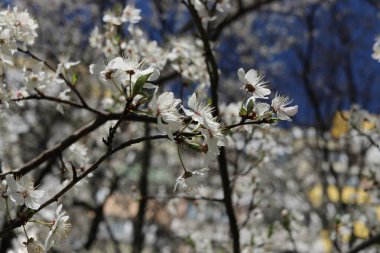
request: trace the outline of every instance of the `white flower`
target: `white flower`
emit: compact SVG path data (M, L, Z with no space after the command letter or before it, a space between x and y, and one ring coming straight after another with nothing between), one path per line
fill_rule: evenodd
M65 89L65 90L59 93L58 98L62 100L66 101L70 100L70 96L67 94L72 90L70 89ZM58 103L56 107L56 110L59 112L64 115L64 109L62 104L60 103Z
M141 11L140 9L136 9L134 6L128 5L124 8L124 9L122 13L121 20L123 22L128 22L132 24L134 24L138 23L141 19L140 13Z
M102 38L103 38L99 31L99 28L96 26L91 33L89 39L89 43L91 47L96 48L101 48L102 46Z
M181 129L182 125L182 120L177 108L181 101L180 99L175 99L173 92L164 92L157 98L155 93L151 102L151 107L153 114L153 116L157 117L158 125L160 130L167 133L170 139L174 141L174 137L172 133Z
M291 121L290 117L295 115L298 111L298 105L287 107L289 105L294 101L289 99L289 97L280 95L276 93L275 97L272 101L272 108L274 112L276 112L278 118L282 120L286 120Z
M265 99L269 98L267 97L271 92L267 87L265 84L267 82L262 81L263 77L258 75L257 71L253 69L249 70L246 74L244 70L245 69L240 68L238 71L238 76L240 81L244 83L244 84L241 89L245 89L248 92L252 94L252 98L260 98Z
M42 253L46 252L44 246L39 242L35 240L33 239L35 238L29 238L29 240L25 243L24 243L27 249L27 252L30 253Z
M156 88L156 86L148 82L150 81L154 81L158 78L160 74L159 70L152 66L147 67L149 68L144 68L144 63L140 61L133 57L129 57L125 59L121 57L116 57L108 63L104 70L100 71L101 67L96 65L90 65L90 72L93 74L99 71L100 77L104 82L109 84L112 87L113 91L118 92L124 94L125 92L129 94L128 89L131 88L131 90L140 76L150 75L147 81L143 86L143 88Z
M179 188L179 190L187 187L185 180L193 176L194 175L202 175L206 174L204 172L209 170L206 168L202 168L202 169L191 172L189 171L185 171L181 176L176 179L176 182L173 189L173 193L175 193Z
M11 94L4 89L3 89L0 88L0 104L6 106L4 107L9 108L9 103L7 102L11 99L10 96ZM4 85L4 87L5 89L6 85Z
M202 125L205 126L211 126L209 127L215 126L216 120L217 119L212 116L213 109L210 105L201 100L197 100L197 96L194 92L190 98L189 98L188 102L188 106L190 110L183 108L184 111L186 115L192 117L192 120L199 123L198 124L197 128Z
M0 32L0 60L5 63L11 65L13 65L13 60L12 56L17 49L17 47L16 43L12 37L11 30L6 28L1 31Z
M203 1L199 0L191 0L191 4L195 6L194 7L198 13L199 16L202 22L203 27L205 27L206 28L209 21L212 21L216 19L216 17L210 17L209 13Z
M208 168L211 161L217 160L216 159L216 157L220 154L219 147L220 146L224 146L225 144L225 137L223 136L219 136L219 138L215 136L214 136L207 130L201 129L201 132L204 137L204 142L202 148L203 153L205 154L204 159L203 168Z
M57 73L64 73L64 70L67 70L80 63L80 61L70 62L69 60L69 56L65 55L61 55L59 58L59 63L57 69Z
M115 15L115 14L109 11L103 16L103 22L112 24L117 26L121 25L122 21L121 23L121 18L116 16Z
M24 88L22 88L13 92L15 93L13 94L15 99L20 99L24 98L28 96L28 93L26 89ZM24 101L22 100L20 101L15 102L20 106L24 106Z
M0 113L0 135L2 135L7 131L8 125L8 121L7 117L4 113Z
M68 158L74 165L75 166L83 167L87 165L89 161L88 155L88 151L86 146L78 142L73 144L68 148Z
M254 103L253 109L252 110L254 118L255 118L259 117L264 116L265 113L270 110L270 105L266 103L259 102L255 102L255 99L252 97L248 99L245 105L245 108L246 110L248 106L251 101Z
M216 7L217 11L221 12L222 13L226 10L231 10L232 8L230 1L231 0L219 0L218 2L217 0L217 5Z
M28 91L34 91L35 88L44 88L47 77L46 73L42 70L45 63L41 62L40 63L34 64L29 68L29 67L24 66L23 71L24 80L26 84L26 87Z
M19 11L16 6L13 10L9 10L1 11L0 16L0 23L6 26L10 30L12 35L16 41L20 41L25 44L30 45L34 44L35 39L37 35L36 29L38 28L38 25L34 19L30 15L27 11Z
M269 111L270 109L270 105L266 103L259 102L255 102L255 99L251 97L251 98L248 99L244 106L244 109L248 110L248 108L249 104L253 102L253 107L251 112L247 116L248 119L255 120L265 115L265 113ZM244 125L243 127L247 132L252 133L252 131L255 126L253 125ZM261 124L261 127L265 127L269 125L267 124Z
M380 63L380 37L379 35L376 39L376 41L374 45L373 44L373 49L372 58L379 61Z
M62 204L57 207L56 212L56 216L51 227L45 242L45 249L48 250L52 247L54 243L58 240L61 242L65 240L67 238L68 234L71 229L71 225L68 221L69 217L64 210L61 212L62 208Z
M118 43L116 43L109 39L106 39L105 44L102 49L102 51L107 58L112 58L119 54L119 47Z
M16 205L21 205L25 204L28 208L36 210L40 207L39 201L43 196L45 192L41 190L35 190L34 184L31 178L27 176L20 178L17 182L11 175L7 175L6 178L8 189L7 191L10 198Z

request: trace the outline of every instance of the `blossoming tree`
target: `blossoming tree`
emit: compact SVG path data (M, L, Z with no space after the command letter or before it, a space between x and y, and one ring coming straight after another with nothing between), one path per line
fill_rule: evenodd
M297 252L356 252L379 237L374 227L370 238L369 219L378 209L361 184L373 186L377 183L376 160L353 160L348 164L340 164L342 173L337 172L331 153L344 159L354 154L370 154L377 148L378 118L354 106L348 114L340 112L342 122L348 123L345 131L336 130L344 123L334 125L330 134L328 126L315 129L300 128L284 129L277 127L278 122L291 122L299 108L289 96L274 91L260 69L250 66L234 66L234 77L225 81L221 71L218 39L223 31L245 13L266 8L276 12L281 1L222 1L184 0L177 4L180 13L189 19L181 28L180 36L169 36L162 41L153 40L143 22L150 19L133 3L110 6L98 14L101 24L92 28L87 40L91 57L84 53L53 55L38 41L43 39L51 47L49 35L55 28L39 23L27 10L20 7L10 7L0 10L0 66L3 85L0 90L2 146L1 155L1 250L17 252L47 252L54 249L65 252L95 250L95 243L101 252L142 252L145 247L152 252L272 252L277 250ZM159 1L153 1L162 19L171 19ZM373 47L373 58L379 59L379 41ZM347 183L353 177L361 187L348 188ZM349 172L353 166L364 166L357 175ZM345 149L345 145L359 142L358 149ZM300 1L297 6L314 5L316 1ZM361 211L355 204L367 207L369 211ZM287 4L284 12L293 8L293 4ZM226 90L234 90L230 100ZM73 34L67 34L78 47ZM294 42L285 42L284 49ZM317 118L322 116L316 107ZM309 88L306 77L304 87Z

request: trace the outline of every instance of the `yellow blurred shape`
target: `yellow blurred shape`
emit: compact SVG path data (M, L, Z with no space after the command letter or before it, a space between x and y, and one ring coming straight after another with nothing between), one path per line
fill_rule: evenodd
M356 203L359 205L369 203L370 201L370 196L367 191L366 191L362 189L358 189L357 192L357 199Z
M339 196L339 192L338 188L334 185L329 185L327 189L327 193L328 197L330 200L331 201L335 203L339 201L340 197Z
M317 184L310 190L308 195L311 202L314 207L319 207L322 203L323 191L322 186L321 184ZM327 195L330 201L334 202L334 203L339 201L339 193L338 188L334 185L329 185L327 188Z
M324 251L324 252L328 253L332 252L333 248L333 244L331 240L330 239L329 232L326 230L321 230L320 235Z
M369 234L369 231L364 222L360 221L358 221L353 224L354 230L354 235L359 238L364 239L368 238Z
M336 203L340 201L341 198L342 203L349 204L359 204L357 205L365 204L370 202L370 196L365 190L356 188L351 186L343 186L340 199L339 192L338 187L334 185L329 185L327 188L327 195L330 202ZM308 194L309 199L311 203L314 207L318 207L322 204L323 196L323 189L321 184L317 184L312 187ZM380 208L379 210L379 221L380 219Z
M353 204L355 203L356 193L356 189L354 187L350 186L344 186L342 190L342 199L343 203L349 204Z
M350 118L350 114L347 110L343 112L337 111L334 116L331 130L331 134L333 138L339 138L346 134L348 132L349 128L348 119ZM362 130L371 130L375 128L376 128L376 124L373 122L366 120L362 123Z
M333 138L339 138L347 133L349 129L348 123L347 119L349 118L349 112L341 112L337 111L334 116L331 130L331 134ZM342 117L342 113L343 115L345 117Z
M319 207L322 203L322 195L323 197L322 186L319 184L317 184L309 191L308 196L311 203L314 207Z
M373 122L365 120L363 123L363 126L362 126L364 130L372 130L376 128L376 124Z
M376 207L376 216L378 221L380 221L380 205Z

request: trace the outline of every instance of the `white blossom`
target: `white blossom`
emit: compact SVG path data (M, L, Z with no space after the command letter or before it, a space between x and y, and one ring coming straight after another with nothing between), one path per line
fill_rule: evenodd
M34 64L30 67L28 67L24 66L23 70L24 80L28 91L35 91L33 90L37 88L39 89L45 87L45 82L47 81L47 77L46 72L42 70L44 66L44 62L40 62L36 64Z
M158 126L160 130L168 134L169 138L174 141L174 137L172 132L180 130L182 126L182 120L177 108L181 101L180 99L175 99L173 92L165 92L160 95L157 98L155 93L153 97L150 106L153 112L153 116L157 117Z
M25 244L28 253L42 253L46 252L44 247L41 243L37 241L33 238L29 238L29 239Z
M4 10L0 12L0 25L9 29L9 34L13 37L15 41L20 41L26 45L30 45L34 44L35 39L37 36L36 28L37 30L38 25L34 19L30 15L27 11L19 11L17 7L15 7L12 9Z
M136 9L135 7L131 5L127 5L124 9L122 13L121 20L123 22L127 22L131 24L135 24L139 22L141 19L140 13L141 11L140 9Z
M117 17L113 12L109 11L103 16L103 22L118 26L121 25L122 22L120 17Z
M374 42L373 49L372 58L379 61L380 63L380 37L379 35L376 39L375 44Z
M286 120L291 121L291 117L295 115L298 111L298 105L287 107L294 101L288 98L290 97L280 95L276 93L275 97L272 101L272 108L274 112L276 112L278 118L282 120Z
M81 62L79 61L71 62L69 58L69 56L65 55L61 55L59 58L59 63L57 69L57 74L64 73L65 70L68 70L74 66L79 64Z
M99 73L100 78L106 83L110 85L114 92L118 92L124 94L125 91L128 95L130 93L139 77L147 75L150 75L147 81L142 87L150 89L157 87L148 81L154 81L159 78L160 73L158 69L152 66L144 67L144 62L136 60L136 57L127 57L129 58L116 57L108 63L102 71L101 69L102 67L98 65L90 65L90 71L93 75Z
M253 69L249 70L246 74L244 70L245 69L240 68L238 71L238 76L240 81L244 84L241 88L246 90L246 91L252 95L252 98L258 98L265 99L269 98L267 97L271 92L267 87L265 84L267 82L262 81L263 77L258 75L257 71Z
M206 173L204 172L209 170L206 168L202 168L202 169L194 171L185 171L181 176L176 179L176 182L173 189L173 193L176 193L177 189L179 189L177 190L183 189L187 187L187 185L185 180L192 177L194 175L203 175Z
M188 101L188 105L189 109L183 108L184 111L186 115L192 117L192 120L199 123L198 124L197 128L202 125L214 126L214 123L216 119L213 117L212 113L214 109L208 104L202 100L197 100L197 96L194 92L191 97L190 97Z
M60 242L64 241L67 237L69 232L71 229L71 224L68 222L69 218L65 211L62 211L62 204L57 207L55 215L56 215L45 242L45 249L48 250L58 241Z
M16 181L11 175L7 175L6 178L8 188L7 192L11 200L17 205L21 205L25 204L28 208L36 210L40 207L40 200L43 196L45 192L41 190L35 190L34 184L32 180L29 176L25 176Z

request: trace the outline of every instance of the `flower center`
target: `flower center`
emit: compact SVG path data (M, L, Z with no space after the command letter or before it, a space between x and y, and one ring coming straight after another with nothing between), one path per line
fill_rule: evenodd
M23 190L25 191L21 191L20 193L23 197L24 198L25 198L29 195L27 190Z
M202 152L204 153L207 153L209 148L207 144L203 144L201 150L202 148Z
M105 78L108 80L112 79L112 75L114 72L114 70L110 70L105 73Z
M135 71L132 69L128 70L125 72L131 76L135 74Z
M245 88L248 92L253 93L254 93L256 89L255 88L252 84L247 83L246 85L245 83Z

